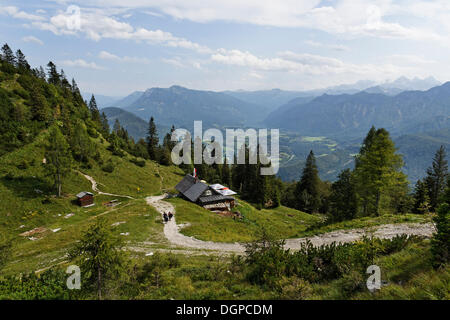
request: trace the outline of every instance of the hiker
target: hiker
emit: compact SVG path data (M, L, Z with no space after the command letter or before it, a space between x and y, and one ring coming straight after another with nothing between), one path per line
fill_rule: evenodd
M163 214L164 222L166 222L167 224L168 219L168 215L164 212Z
M168 215L169 221L172 219L173 215L170 211Z

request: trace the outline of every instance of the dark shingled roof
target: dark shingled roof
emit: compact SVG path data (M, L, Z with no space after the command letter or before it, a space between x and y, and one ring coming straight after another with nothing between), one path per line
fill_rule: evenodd
M210 196L202 197L199 199L200 203L205 204L220 201L231 200L235 200L234 198L230 196L217 195L214 195Z
M188 174L175 186L175 189L181 193L183 193L187 191L191 186L195 184L195 178L192 176Z
M176 185L175 189L180 192L180 193L191 201L196 202L197 200L202 194L205 191L209 188L207 184L200 182L195 182L195 178L191 175L187 175Z
M93 196L93 193L89 192L86 192L84 191L79 193L75 196L78 198L82 198L87 195Z
M190 188L185 192L182 194L191 201L194 202L196 202L198 198L202 195L204 191L206 191L209 187L208 185L201 182L197 182Z

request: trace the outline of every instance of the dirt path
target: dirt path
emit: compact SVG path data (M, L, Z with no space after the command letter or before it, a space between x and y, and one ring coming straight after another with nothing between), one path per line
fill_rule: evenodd
M117 197L121 197L125 198L134 199L133 197L126 195L120 195L108 193L103 192L99 190L97 186L98 184L95 180L94 178L79 171L78 172L88 180L91 182L92 188L93 191L98 193L99 194L111 196Z
M287 239L285 247L294 250L300 249L301 244L309 240L316 246L336 242L340 243L353 242L361 238L365 235L372 235L378 238L391 238L401 234L426 236L424 237L430 237L434 231L434 227L432 223L421 224L417 223L413 224L408 224L388 224L375 227L372 233L364 229L339 230L315 236L295 239ZM165 212L172 212L174 217L164 225L164 234L170 243L178 246L196 249L231 252L240 253L245 251L244 245L237 243L222 243L198 240L193 237L186 236L180 233L180 229L186 225L176 225L175 212L173 205L163 200L167 195L161 195L159 196L151 196L146 198L147 203L155 208L161 215Z

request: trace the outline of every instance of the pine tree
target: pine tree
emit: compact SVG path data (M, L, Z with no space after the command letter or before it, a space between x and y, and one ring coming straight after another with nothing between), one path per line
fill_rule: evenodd
M40 90L41 88L35 84L31 87L31 109L32 119L38 121L45 122L49 120L51 116L51 112L50 107L47 100Z
M231 182L232 182L230 165L227 163L227 159L225 156L224 164L222 168L221 174L221 178L222 184L228 187L231 187Z
M107 117L105 113L103 111L101 115L101 120L102 128L101 130L104 137L107 137L110 132L110 129Z
M430 200L428 194L428 189L426 183L419 179L415 185L414 196L413 212L418 214L422 214L427 213L430 211Z
M297 198L297 208L306 212L310 213L317 212L320 206L320 193L319 188L320 180L314 154L312 150L311 150L307 158L305 166L300 180L297 184L296 191L295 193Z
M440 202L440 198L443 194L445 190L446 185L448 176L448 163L446 159L446 152L444 146L441 146L437 151L434 156L432 166L427 169L427 177L424 179L428 187L428 192L430 200L431 210L434 211L438 208Z
M157 129L153 117L151 117L149 121L149 125L147 139L147 148L150 159L155 161L158 160L158 150L159 140L157 132Z
M95 96L92 94L90 101L88 105L91 115L91 119L96 123L100 125L101 125L100 113L99 112L96 101Z
M48 81L51 85L52 84L59 86L60 84L60 76L58 72L57 73L56 65L51 61L49 61L48 65L47 63L48 71Z
M49 175L53 176L54 182L57 189L57 194L59 198L62 192L62 186L63 180L69 173L71 169L72 160L70 155L69 146L65 138L58 127L54 126L49 129L49 137L45 147L45 154L46 162L45 169Z
M380 215L382 205L387 209L397 206L398 197L406 195L408 184L406 177L401 171L403 164L402 156L397 154L395 146L386 130L381 128L375 131L371 130L366 138L359 154L356 159L355 174L358 195L361 200L363 207L363 215Z
M2 60L14 66L16 65L16 57L15 57L13 52L7 43L5 43L2 47L2 57L1 55Z
M43 80L46 80L46 74L44 69L41 65L39 68L39 70L38 77Z
M77 260L83 273L83 282L87 288L93 287L96 288L97 294L99 301L103 298L105 284L110 280L116 280L124 270L125 261L125 257L122 249L123 245L123 241L112 233L111 229L107 225L107 220L103 218L99 218L96 223L87 230L82 237L81 241L77 242L73 248L69 252L69 258L72 260Z
M436 217L433 219L436 227L437 232L434 235L431 241L431 250L433 258L433 267L438 268L450 262L450 185L443 196L443 200L438 209Z
M357 212L358 208L358 204L356 190L352 175L350 169L345 169L338 175L338 180L333 183L331 189L332 189L330 197L330 211L333 221L338 221L349 220L354 218Z
M71 138L71 144L73 152L75 158L81 162L88 162L89 158L93 156L95 152L95 147L91 141L87 132L84 126L81 122L77 122L74 132Z
M29 71L31 68L27 61L25 56L20 49L16 51L17 67L19 70L19 72L22 72Z

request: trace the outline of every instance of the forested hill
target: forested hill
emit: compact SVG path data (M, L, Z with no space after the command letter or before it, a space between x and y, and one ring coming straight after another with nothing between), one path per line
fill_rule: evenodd
M96 128L90 117L89 109L83 100L75 80L68 81L62 69L59 74L54 63L48 62L48 77L42 66L38 69L32 69L26 60L24 55L18 50L15 58L10 49L4 48L0 69L0 155L15 150L32 141L39 132L53 125L59 126L65 134L70 135L77 123L82 122L89 128Z

